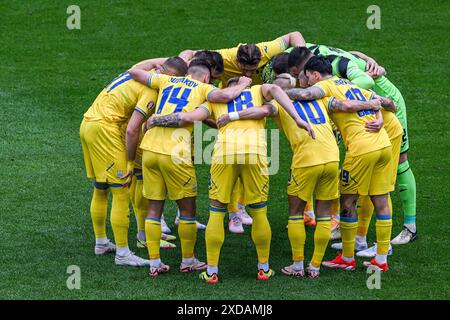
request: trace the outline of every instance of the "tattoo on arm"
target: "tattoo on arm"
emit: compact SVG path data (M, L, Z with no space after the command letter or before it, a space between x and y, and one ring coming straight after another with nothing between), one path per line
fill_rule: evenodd
M381 105L386 109L395 112L396 110L396 106L392 100L388 98L381 96L377 95L373 96L377 99L378 99L381 101Z
M181 119L180 118L180 114L178 113L175 113L171 114L152 118L152 122L155 126L168 127L173 127L175 128L180 126Z
M314 99L323 98L325 95L322 89L313 86L305 89L300 88L296 88L287 90L286 92L290 99L295 100L310 100Z
M333 99L331 103L331 107L332 111L338 111L336 112L342 111L343 107L343 103L342 101L337 99Z
M270 116L273 116L277 114L277 110L275 106L271 103L268 103L268 104L270 107Z
M299 100L301 96L301 93L303 89L294 88L286 91L286 93L291 100Z

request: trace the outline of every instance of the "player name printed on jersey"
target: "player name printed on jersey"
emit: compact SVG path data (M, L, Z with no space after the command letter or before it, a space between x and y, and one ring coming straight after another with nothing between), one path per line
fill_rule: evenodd
M189 78L180 77L182 78L177 77L173 77L171 78L170 78L169 82L174 83L174 84L181 83L188 86L189 87L196 88L198 85L199 84L192 80L187 79Z

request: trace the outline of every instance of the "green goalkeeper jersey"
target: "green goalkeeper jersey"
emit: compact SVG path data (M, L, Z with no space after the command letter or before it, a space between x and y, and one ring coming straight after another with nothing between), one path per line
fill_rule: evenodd
M306 43L306 47L315 55L322 55L328 57L332 65L332 73L333 75L348 79L361 88L374 90L378 95L390 97L392 99L397 102L399 110L396 115L400 118L406 118L406 110L401 110L405 106L402 95L392 82L389 81L386 77L381 76L375 80L365 73L366 67L366 61L348 52L338 48L310 43ZM272 59L266 66L263 71L263 78L264 82L271 83L275 77L275 75L272 69ZM293 49L292 47L284 51L290 53Z
M340 77L347 78L358 86L365 89L371 89L381 96L389 97L389 98L397 103L397 110L396 115L400 122L403 128L403 139L401 147L401 153L406 152L409 148L409 141L407 127L407 115L405 102L401 93L395 85L384 76L373 79L365 73L366 67L366 61L348 52L341 49L327 46L307 43L306 47L312 51L314 55L323 55L329 57L332 65L332 74Z
M374 85L373 79L365 73L365 61L356 57L351 54L340 49L322 45L318 45L310 43L306 43L306 47L312 51L316 55L323 55L328 57L332 65L333 75L348 79L360 87L366 89L371 89ZM262 75L264 82L270 83L274 80L275 76L272 67L273 58L266 66L263 71ZM293 49L292 47L284 51L290 53Z

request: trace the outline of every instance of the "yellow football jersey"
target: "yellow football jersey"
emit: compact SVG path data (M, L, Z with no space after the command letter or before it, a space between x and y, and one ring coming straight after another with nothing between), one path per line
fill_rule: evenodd
M267 143L265 125L265 119L260 120L242 120L229 122L226 126L219 128L218 134L214 148L214 156L219 157L224 155L245 154L254 154L267 155ZM236 111L236 112L254 107L261 107L264 103L264 99L261 92L261 85L257 85L246 89L242 92L240 96L226 104L218 103L205 103L203 106L210 112L210 117L217 121L220 116Z
M193 79L191 76L181 77L175 77L151 72L147 82L150 88L159 89L159 94L157 103L155 109L155 115L161 116L179 112L188 112L193 110L199 106L206 100L212 91L218 89L211 85L203 83ZM144 150L148 150L157 153L175 156L182 158L191 158L191 136L193 125L183 128L155 127L148 130L145 135L140 146Z
M364 126L368 122L377 120L376 113L372 110L364 110L356 112L332 112L331 103L334 97L341 100L355 100L366 101L371 99L373 94L372 92L362 89L351 83L350 80L333 77L319 82L314 85L324 91L326 97L331 97L328 104L331 119L336 125L341 133L344 143L346 147L346 151L349 156L355 156L382 149L391 145L390 141L385 129L383 128L377 133L368 132Z
M272 57L286 50L288 45L282 36L275 40L266 42L257 43L256 46L260 49L261 53L261 60L259 63L257 72L252 76L253 81L252 84L262 84L261 74L262 70L262 67L268 63ZM239 48L240 44L234 48L217 50L222 56L224 61L224 72L221 80L225 87L227 82L230 78L241 76L242 74L239 68L236 56Z
M84 115L85 121L96 121L103 120L110 123L115 123L121 125L125 124L131 116L134 110L138 111L146 117L152 112L157 99L157 91L149 88L142 84L132 79L128 72L124 72L107 85L97 97L91 106Z
M391 141L400 136L403 134L403 129L400 122L395 114L395 113L382 109L383 120L384 122L384 127Z
M322 99L307 101L293 101L293 104L299 116L311 125L316 135L316 139L312 139L305 130L298 127L296 123L283 107L274 101L274 103L278 111L277 115L272 117L278 126L285 134L291 146L293 156L291 168L296 168L314 166L331 162L339 162L339 151L327 111L327 107L329 98Z

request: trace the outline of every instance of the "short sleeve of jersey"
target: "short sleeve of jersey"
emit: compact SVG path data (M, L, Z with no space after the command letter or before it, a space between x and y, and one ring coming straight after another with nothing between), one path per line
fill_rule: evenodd
M234 47L234 48L225 49L217 50L216 51L220 53L223 59L224 63L224 67L227 69L233 69L235 68L234 63L235 60L237 55L238 47Z
M326 98L332 95L332 92L329 83L326 81L322 81L315 84L314 87L316 87L322 90Z
M269 62L270 59L276 55L283 52L287 49L288 45L286 41L285 41L283 37L280 37L272 41L267 42L263 42L256 44L259 49L260 49L262 57L261 60L260 65L264 65Z
M210 96L210 95L213 91L218 90L219 90L218 88L211 84L202 84L202 88L203 94L205 98L205 100L208 100L209 102Z
M327 96L328 97L325 97L321 99L323 103L326 107L328 112L331 113L333 110L332 104L334 99L335 99L335 97L331 97Z
M144 117L148 117L148 115L152 113L155 107L155 104L157 100L157 93L155 90L144 87L140 94L139 95L138 100L135 107L135 110L141 113Z
M209 114L210 119L213 113L213 111L212 104L209 102L207 101L205 102L201 105L200 104L199 108L202 108L205 109Z
M151 71L148 76L147 81L147 86L154 89L158 89L163 86L167 82L170 77L167 75L162 74L158 73L155 71Z

